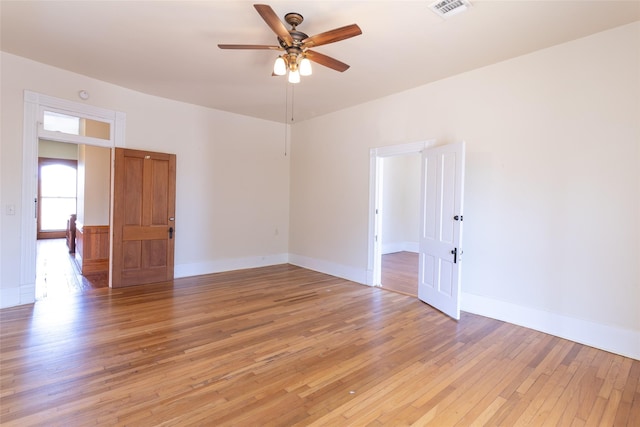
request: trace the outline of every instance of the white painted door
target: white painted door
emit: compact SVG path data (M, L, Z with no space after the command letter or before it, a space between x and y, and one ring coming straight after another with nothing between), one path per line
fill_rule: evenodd
M422 153L423 160L422 177L420 242L418 298L455 319L460 319L460 293L462 241L464 158L465 148L464 141L452 144L426 149Z

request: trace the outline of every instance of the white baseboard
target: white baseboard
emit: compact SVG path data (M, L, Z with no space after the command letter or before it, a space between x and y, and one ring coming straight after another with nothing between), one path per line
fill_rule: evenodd
M20 304L20 287L12 287L10 288L0 288L0 308L12 307Z
M25 284L21 285L20 290L20 304L29 304L35 302L35 283L30 284Z
M536 330L586 345L635 359L640 360L640 331L636 331L624 329L536 309L476 295L462 292L461 299L461 309L468 312L503 321ZM312 258L290 254L289 263L305 268L364 284L371 284L371 277L372 272Z
M35 300L35 284L28 284L19 286L6 288L0 288L0 308L4 308L33 303Z
M366 269L359 269L339 264L324 260L321 260L289 253L289 263L297 266L327 274L362 284L367 284L367 273Z
M389 242L387 243L383 243L381 248L382 254L386 254L407 251L405 252L410 252L419 253L419 246L418 242Z
M236 270L261 267L289 263L288 254L283 254L227 259L224 259L199 263L181 264L174 266L174 277L178 278L208 274Z
M224 259L200 263L184 264L178 264L174 266L174 277L177 278L202 275L226 271L261 267L288 263L288 254L281 254L230 259ZM33 303L35 300L35 284L4 288L0 288L0 308L4 308Z
M404 251L415 253L419 253L419 243L417 242L405 242L405 247Z
M366 282L365 284L369 286L375 286L374 283L373 271L372 269L368 269L367 271L366 269Z
M461 298L461 309L468 312L503 321L536 330L593 347L635 359L640 361L640 332L602 324L523 306L507 302L468 293L462 293Z

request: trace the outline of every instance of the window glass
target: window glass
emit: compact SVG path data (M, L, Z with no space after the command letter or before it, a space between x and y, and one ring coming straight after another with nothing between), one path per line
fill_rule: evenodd
M67 220L69 219L70 215L76 213L76 199L64 198L42 198L41 201L42 204L41 209L42 214L40 227L42 231L61 230L65 230L67 226Z
M111 140L110 127L110 123L86 118L82 118L49 111L44 111L44 121L43 126L46 131L55 131L74 135L85 136L107 140Z
M45 130L52 131L56 131L76 135L80 135L80 118L53 112L45 111L44 114L44 121L43 125Z
M54 230L62 230L66 229L66 222L70 215L76 213L76 194L77 190L76 173L76 169L70 166L59 164L52 164L48 165L43 165L40 169L41 212L40 225L41 231Z

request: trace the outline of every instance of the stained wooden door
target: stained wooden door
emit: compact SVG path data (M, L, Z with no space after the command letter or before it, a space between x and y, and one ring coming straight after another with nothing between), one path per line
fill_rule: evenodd
M172 280L174 273L174 235L176 155L170 154L115 148L114 180L114 206L113 215L112 288Z
M423 159L421 193L421 214L418 293L420 299L456 319L460 319L460 286L461 272L464 168L465 148L464 141L424 150L422 155Z

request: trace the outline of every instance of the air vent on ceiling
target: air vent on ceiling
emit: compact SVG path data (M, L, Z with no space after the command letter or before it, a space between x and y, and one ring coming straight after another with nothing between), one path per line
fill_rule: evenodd
M443 18L447 18L449 17L465 11L472 6L468 0L438 0L428 6L435 13Z

